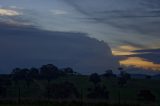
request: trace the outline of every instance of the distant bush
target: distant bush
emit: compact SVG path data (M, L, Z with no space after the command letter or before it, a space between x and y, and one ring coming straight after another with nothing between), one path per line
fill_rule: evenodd
M101 82L101 78L100 77L97 73L94 73L89 76L89 81L93 82L95 85L96 85Z
M103 99L107 100L109 97L109 92L107 91L105 86L98 85L96 86L92 89L88 89L89 91L88 95L87 96L88 98L93 99Z
M137 96L138 98L137 97L138 101L143 102L155 102L156 100L156 98L154 94L151 94L153 93L149 90L141 90L138 94Z
M74 84L67 82L63 82L65 83L58 83L49 85L46 89L46 93L47 95L49 90L49 94L50 98L59 99L65 99L74 98L78 98L79 97L79 93L77 89L74 85Z

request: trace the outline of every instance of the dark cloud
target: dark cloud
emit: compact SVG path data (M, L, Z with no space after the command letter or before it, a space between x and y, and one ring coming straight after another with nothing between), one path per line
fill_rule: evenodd
M124 65L124 70L129 73L132 74L141 75L139 74L148 75L153 75L160 74L160 72L155 70L149 69L138 68L131 66L125 67Z
M159 64L160 64L160 57L159 59L160 55L160 49L143 49L145 50L140 50L132 51L139 54L133 55L131 56L139 57L143 58L154 63Z
M156 64L160 64L160 59L157 57L160 57L160 54L150 53L140 53L142 54L132 55L129 57L140 57L147 60L148 61L152 62Z
M43 30L30 26L15 26L7 24L7 25L3 23L0 23L0 51L1 49L0 56L0 65L1 73L5 73L9 72L12 68L19 67L24 67L39 66L43 64L51 63L56 65L60 67L65 67L69 66L74 68L77 71L83 73L88 73L97 72L101 73L105 71L106 69L110 68L114 68L118 67L118 61L112 56L111 51L109 47L106 43L97 40L93 38L87 37L87 34L83 33L73 32L56 32Z
M142 50L137 50L133 52L146 53L151 53L160 54L160 49L146 49Z

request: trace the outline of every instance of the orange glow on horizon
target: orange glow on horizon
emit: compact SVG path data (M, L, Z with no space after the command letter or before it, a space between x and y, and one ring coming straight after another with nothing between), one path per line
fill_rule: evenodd
M141 48L129 45L123 45L121 46L120 46L117 48L112 49L112 54L115 56L121 56L128 57L127 59L123 60L120 61L120 64L126 66L131 66L139 68L147 69L158 70L160 71L160 64L157 64L153 62L149 61L139 57L134 57L131 55L142 54L140 53L133 52L136 50L141 50L144 48Z
M152 62L146 60L142 58L136 57L129 57L128 59L120 61L121 66L122 65L129 66L134 66L135 67L147 69L160 70L160 64L156 64Z
M130 55L137 54L137 53L127 51L123 52L124 51L113 50L112 53L113 55L118 56Z
M119 47L112 50L112 54L116 56L130 55L137 54L139 54L132 51L136 50L140 50L141 48L136 47L128 45L123 45Z

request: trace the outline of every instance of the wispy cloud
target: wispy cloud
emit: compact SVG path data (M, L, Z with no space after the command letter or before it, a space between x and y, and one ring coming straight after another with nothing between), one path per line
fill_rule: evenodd
M0 8L0 16L17 16L22 14L14 10L8 9L6 9Z
M55 15L63 15L68 14L68 12L64 10L52 9L54 10L51 10L49 11Z
M156 0L152 1L153 2L146 0L119 0L118 2L115 0L110 1L106 0L80 0L82 1L76 0L62 0L64 1L69 5L73 7L78 12L86 16L83 20L87 20L86 22L90 23L101 24L106 27L103 29L107 31L113 33L112 35L117 37L118 38L121 34L121 39L126 39L129 41L133 40L132 41L138 44L141 43L145 45L152 39L153 39L156 44L157 41L151 36L155 36L157 38L159 37L159 33L160 21L159 19L160 15L160 2ZM145 41L141 42L139 42L143 39L147 39ZM111 28L113 30L107 30L107 29ZM110 35L103 35L107 37ZM147 46L152 45L148 43ZM147 4L152 4L150 5Z
M20 8L16 6L7 6L9 7L4 7L0 8L0 23L4 23L10 26L36 26L34 23L32 18L29 18L30 11L27 9L28 10L21 8Z
M151 53L160 54L160 48L156 48L158 49L149 49L137 50L136 50L132 52L145 53Z
M142 48L131 45L123 45L121 46L120 46L116 48L112 49L112 51L113 55L118 56L127 56L135 54L138 54L136 52L132 52L136 50L141 50Z

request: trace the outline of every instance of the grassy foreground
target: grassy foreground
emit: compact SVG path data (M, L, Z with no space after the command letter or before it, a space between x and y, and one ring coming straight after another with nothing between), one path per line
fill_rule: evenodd
M121 104L115 103L99 102L94 103L96 102L89 102L73 101L68 101L70 102L66 101L61 102L63 101L51 101L53 102L49 101L51 102L47 101L21 101L21 103L20 103L13 101L2 101L4 102L0 102L0 106L157 106L159 105L145 103L141 104L131 103L133 104L125 103Z
M83 103L80 101L59 101L57 100L49 102L42 99L41 101L37 101L42 98L43 98L44 93L46 84L47 84L46 80L34 80L29 87L26 86L26 82L25 81L21 81L20 83L21 89L21 99L22 99L21 103L14 102L18 100L18 86L11 85L7 87L7 95L5 99L0 101L0 106L160 106L160 84L159 86L160 80L146 79L130 79L126 85L124 87L120 88L119 87L117 84L117 78L102 78L101 84L106 86L106 87L109 92L109 98L107 101L109 102L84 102ZM87 98L86 96L88 92L88 88L92 88L94 86L93 85L89 80L88 76L70 76L66 77L62 77L51 81L51 83L60 83L66 81L68 81L74 84L78 90L78 91L82 93L84 101L88 99ZM137 101L137 93L142 89L148 89L156 96L156 100L155 104L146 103L142 103ZM121 101L121 105L119 104L118 103L118 96L119 90L121 94L120 97ZM23 101L24 98L29 98L29 100L25 100ZM10 101L8 100L13 100L11 99L15 99L14 101Z

